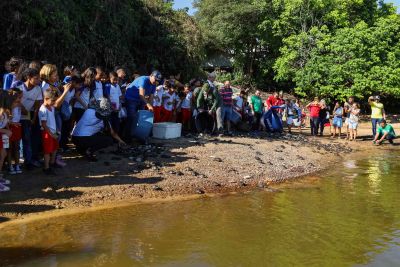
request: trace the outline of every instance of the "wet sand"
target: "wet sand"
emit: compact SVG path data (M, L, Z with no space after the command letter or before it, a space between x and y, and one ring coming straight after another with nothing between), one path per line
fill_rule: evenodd
M266 134L255 136L244 134L231 137L202 137L196 136L167 141L153 140L148 146L140 145L128 151L118 151L116 147L107 149L98 154L99 162L90 163L81 158L73 151L65 155L68 166L58 171L58 176L44 176L40 168L20 175L8 176L12 183L10 192L0 194L0 222L27 218L31 215L56 210L71 211L79 209L105 207L153 201L167 201L253 190L269 190L272 185L321 171L334 166L334 163L349 157L359 157L377 149L384 150L398 149L399 147L386 144L378 147L371 145L369 123L360 126L360 140L355 142L342 139L330 139L328 128L324 137L308 137L309 129L305 129L302 135L295 133L291 135L285 134L279 137ZM399 124L394 124L396 130L400 133Z

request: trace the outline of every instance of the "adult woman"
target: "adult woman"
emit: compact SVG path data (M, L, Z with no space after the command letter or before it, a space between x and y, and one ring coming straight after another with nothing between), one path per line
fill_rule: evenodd
M96 101L94 107L90 107L86 110L81 118L72 131L72 141L76 146L78 151L86 156L91 161L97 161L94 155L94 152L107 147L113 145L113 138L121 144L125 144L118 135L112 128L109 120L112 112L110 101L106 98L102 98L98 101Z

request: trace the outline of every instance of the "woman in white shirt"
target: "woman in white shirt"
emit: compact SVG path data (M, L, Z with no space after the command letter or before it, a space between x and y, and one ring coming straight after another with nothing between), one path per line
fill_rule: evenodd
M96 104L94 108L90 108L85 111L81 119L75 126L72 132L72 141L76 146L78 151L86 156L89 161L97 161L94 152L106 147L113 145L113 138L119 142L119 144L125 144L111 126L110 121L110 116L112 111L110 102L107 98L103 98L99 101L96 101Z

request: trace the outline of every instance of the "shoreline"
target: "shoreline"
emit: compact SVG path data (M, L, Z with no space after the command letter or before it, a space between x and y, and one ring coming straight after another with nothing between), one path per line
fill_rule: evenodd
M16 184L16 189L0 196L0 226L42 218L102 209L142 204L159 203L221 196L258 190L274 192L280 183L300 180L325 170L340 160L358 157L369 151L382 150L383 147L374 147L367 141L350 142L345 140L334 140L324 137L312 137L294 134L276 138L265 135L258 137L243 136L218 138L195 137L178 139L162 146L162 141L155 140L152 146L140 146L138 150L144 150L143 154L135 149L135 155L115 155L115 151L109 151L99 155L100 162L94 163L87 163L78 158L71 157L72 165L59 177L55 178L43 176L39 169L32 175L12 176L12 186ZM398 150L397 146L389 146L389 150ZM353 149L347 149L350 143Z

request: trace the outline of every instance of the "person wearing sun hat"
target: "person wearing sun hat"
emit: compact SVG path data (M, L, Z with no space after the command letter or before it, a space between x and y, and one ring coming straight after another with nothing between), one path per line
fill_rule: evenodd
M112 128L110 122L110 117L112 111L110 101L106 98L101 98L100 100L91 102L91 104L77 124L75 126L72 132L72 141L75 145L80 153L86 156L89 161L96 161L94 152L107 147L113 145L113 138L119 142L119 144L125 144L124 142Z

